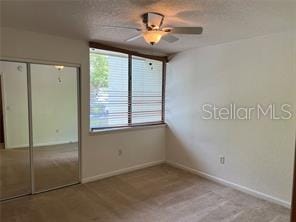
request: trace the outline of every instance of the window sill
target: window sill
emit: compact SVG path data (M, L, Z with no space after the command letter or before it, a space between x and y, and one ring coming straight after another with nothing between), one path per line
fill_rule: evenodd
M92 135L100 134L113 133L129 131L138 130L143 130L153 128L166 127L166 123L158 123L160 124L147 125L143 125L127 127L113 128L105 129L101 129L90 131L89 134Z

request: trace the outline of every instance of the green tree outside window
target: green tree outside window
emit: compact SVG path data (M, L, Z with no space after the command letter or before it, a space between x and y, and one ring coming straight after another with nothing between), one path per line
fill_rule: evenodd
M107 57L106 56L94 53L93 52L90 56L91 78L90 80L93 87L97 89L100 88L104 88L108 87L108 76L109 70Z

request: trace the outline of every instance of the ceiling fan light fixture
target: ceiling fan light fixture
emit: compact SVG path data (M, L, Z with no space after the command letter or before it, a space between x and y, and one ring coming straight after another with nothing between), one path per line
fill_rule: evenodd
M202 34L203 30L203 27L199 26L200 27L163 27L165 15L155 12L147 12L142 15L142 21L143 23L142 28L127 27L115 26L108 26L111 27L116 27L121 28L134 29L140 32L140 33L129 38L124 41L129 42L136 40L140 38L144 38L145 42L151 45L155 45L156 44L162 39L167 42L170 43L174 43L179 40L179 38L173 35L175 34L190 35L198 35Z
M143 33L143 36L145 40L147 43L152 45L156 44L160 41L162 37L165 33L166 32L155 30L149 30L151 31L147 31Z

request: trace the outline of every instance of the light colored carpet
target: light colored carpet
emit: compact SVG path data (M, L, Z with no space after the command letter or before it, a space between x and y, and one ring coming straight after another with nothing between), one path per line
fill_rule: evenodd
M16 221L29 222L89 222L93 221L112 222L208 222L289 222L289 210L280 206L261 200L221 185L217 184L181 170L165 165L161 165L118 176L86 184L77 185L41 194L26 197L1 204L1 221L6 222Z
M77 143L72 144L54 145L55 146L38 147L34 148L34 163L35 185L37 191L45 190L51 188L77 182L79 181L78 174L78 152ZM0 199L8 198L10 197L32 192L31 190L29 152L28 148L19 148L15 149L0 149Z
M8 198L12 196L16 196L22 194L30 193L31 189L30 180L30 172L29 153L27 148L19 148L15 149L1 149L0 152L0 199Z

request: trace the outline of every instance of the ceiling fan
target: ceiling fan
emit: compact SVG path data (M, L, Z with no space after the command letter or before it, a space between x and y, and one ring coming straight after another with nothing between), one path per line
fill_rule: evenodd
M203 29L202 27L163 27L163 23L165 16L162 14L153 12L149 12L142 15L142 20L144 27L142 28L125 27L117 26L104 26L106 27L117 28L121 28L132 29L142 33L140 33L126 40L128 42L133 41L142 37L143 37L145 41L149 44L153 45L156 44L162 39L170 43L174 43L180 39L175 36L171 34L183 34L198 35L202 33Z

